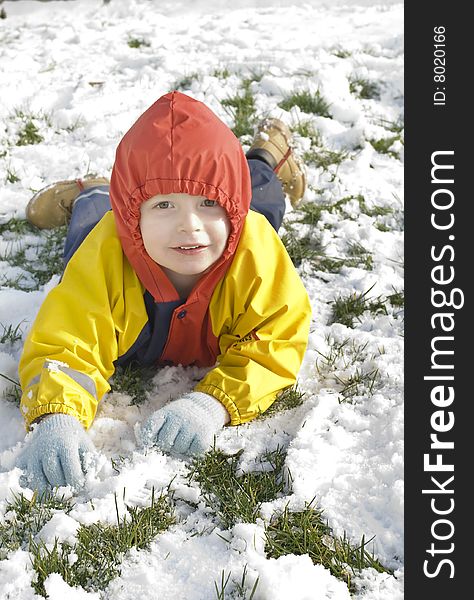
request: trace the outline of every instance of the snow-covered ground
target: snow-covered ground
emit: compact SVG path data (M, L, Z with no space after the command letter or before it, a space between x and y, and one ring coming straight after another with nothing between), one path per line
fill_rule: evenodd
M307 353L299 377L299 389L305 392L303 405L266 419L222 431L217 440L218 447L228 453L242 449L241 470L255 469L255 458L278 446L288 448L287 465L293 479L291 495L265 504L257 524L238 524L230 531L208 528L212 522L196 484L187 484L185 461L154 452L144 456L136 448L133 427L166 399L192 388L200 370L166 367L154 377L154 392L142 405L132 405L129 396L115 392L104 399L89 434L105 459L100 471L92 475L68 516L58 513L41 534L45 541L70 539L79 523L115 522L115 493L129 505L148 505L152 487L166 489L170 483L176 497L198 503L198 508L154 541L149 552L133 550L123 560L121 575L99 594L71 588L55 573L45 581L50 599L145 598L208 600L216 597L214 584L224 571L239 581L246 564L251 584L260 577L254 600L342 600L350 597L346 586L306 555L266 558L262 536L265 520L288 503L291 510L300 510L314 498L335 533L356 542L374 537L374 555L395 573L395 577L368 569L355 576L357 600L401 600L403 593L403 309L385 300L385 312L365 312L351 327L330 321L333 300L366 291L374 301L403 291L403 145L395 141L391 154L377 152L369 141L393 136L386 125L403 119L403 6L393 2L266 2L204 0L170 3L136 0L43 2L23 1L3 3L8 17L0 22L0 225L13 217L22 218L31 193L54 181L79 177L89 171L109 176L118 140L142 111L163 94L176 88L208 104L230 127L234 120L221 101L240 92L243 78L255 77L251 87L258 115L280 116L292 126L310 121L327 150L349 152L344 162L325 171L309 164L306 203L332 203L352 195L341 210L323 211L317 225L294 225L302 233L315 226L328 257L347 257L350 244L361 244L372 257L371 268L344 266L339 272L315 271L306 260L299 268L313 303L313 320ZM0 343L0 373L15 381L22 341L47 291L58 282L57 276L38 290L18 290L8 283L23 272L3 259L17 242L6 232L0 239L0 332L19 326L22 339ZM25 431L17 405L2 397L0 401L0 523L4 521L6 502L22 490L14 460L24 445ZM37 597L30 585L34 573L26 550L17 550L0 562L0 597L25 600ZM297 107L285 112L277 103L298 90L319 91L329 104L329 118L304 113ZM350 91L350 81L356 77L378 83L379 95L367 100ZM43 139L38 144L16 145L17 135L30 115ZM348 400L341 398L342 382L359 374L374 374L374 385L362 384ZM310 150L310 138L295 136L301 152ZM122 469L114 470L110 458L124 457ZM0 376L0 394L11 388L11 382ZM130 39L145 41L137 49L129 46ZM387 209L385 215L377 215L375 208ZM288 221L300 218L289 210ZM356 196L364 196L365 211Z

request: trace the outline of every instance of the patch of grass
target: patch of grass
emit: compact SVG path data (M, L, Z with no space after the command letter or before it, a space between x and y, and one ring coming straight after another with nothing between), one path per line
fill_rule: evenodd
M316 360L316 368L319 375L325 377L331 372L341 368L345 370L359 361L365 360L366 356L365 351L369 342L362 344L358 344L354 339L346 338L341 342L337 341L326 335L326 341L330 350L325 354L317 350L321 358Z
M256 119L255 110L256 110L254 98L250 88L253 79L245 79L242 83L242 87L243 93L222 100L222 105L227 112L234 118L234 126L232 130L237 137L248 135L253 135L254 127L256 123Z
M82 116L78 116L75 120L71 125L64 127L64 131L69 132L67 133L72 133L80 128L85 126L86 122ZM88 83L91 85L91 82Z
M378 369L373 367L373 362L376 358L377 354L368 354L367 350L368 342L360 344L355 339L347 338L340 342L326 336L328 348L324 353L317 350L319 357L316 361L316 370L321 381L333 379L337 386L340 398L339 403L351 402L355 396L369 397L373 395L376 382L381 381ZM384 353L384 349L377 348L379 354Z
M346 201L349 200L354 199L358 201L360 212L368 216L377 218L382 217L388 215L393 214L394 210L390 207L374 206L370 208L366 205L365 199L361 194L356 196L351 196L347 197ZM392 230L389 227L379 220L377 219L374 223L374 227L381 231L387 232Z
M286 456L286 451L280 448L272 452L268 452L259 458L260 465L265 469L248 473L238 474L238 463L243 450L231 455L227 455L220 451L214 449L202 456L195 458L188 474L189 482L196 480L200 485L204 500L217 516L225 530L239 522L254 523L258 517L261 504L275 499L285 491L288 485L283 469Z
M21 388L18 382L14 382L15 385L10 386L3 391L2 396L6 401L10 402L19 407L21 399L22 393ZM5 377L5 375L0 372L0 377Z
M185 76L176 82L175 87L178 90L186 90L190 88L194 80L195 81L199 81L200 77L199 73L195 72Z
M338 391L342 398L339 403L350 401L354 396L358 396L364 394L370 397L373 395L375 383L379 377L379 371L377 368L366 372L360 369L356 369L356 371L348 377L341 377L334 373L335 380L343 387Z
M395 307L402 308L404 307L404 294L402 291L398 291L394 290L394 293L387 296L387 300Z
M358 242L350 242L349 247L347 252L349 256L355 258L358 265L362 265L365 269L369 271L373 269L373 256L363 245Z
M25 219L12 218L4 223L0 223L0 234L7 232L18 233L16 234L22 235L35 232L38 230Z
M48 550L44 544L32 541L35 536L57 511L61 511L67 514L72 510L73 506L70 501L49 492L39 495L35 492L29 501L24 495L18 495L6 506L4 523L0 525L0 559L6 558L9 553L19 548L29 550L33 555L33 565L39 576L33 586L38 593L45 596L44 581L50 573L59 572L70 585L81 585L87 589L104 589L110 579L118 574L118 559L131 547L145 548L155 536L175 522L171 507L167 498L161 496L156 501L152 493L152 502L150 507L142 508L127 507L128 515L120 520L117 510L117 526L104 525L99 523L87 526L80 525L77 536L77 544L73 547L68 544L60 546L57 542L52 550ZM77 558L76 562L70 564L68 557L73 551Z
M298 267L301 265L304 259L311 261L317 260L321 254L322 250L321 244L316 240L315 241L309 233L301 237L297 234L295 230L287 224L286 228L287 232L282 235L281 239L294 265Z
M274 415L300 406L303 402L305 394L298 389L298 385L295 385L284 390L279 394L271 406L257 418L264 419Z
M52 127L52 119L51 114L43 111L39 111L36 115L30 112L28 108L15 108L14 111L14 117L24 122L28 122L32 120L39 121L43 121L48 127Z
M335 205L327 203L308 203L303 204L299 206L297 210L302 213L302 217L295 222L305 224L316 225L320 221L322 212L325 211L333 212Z
M279 107L287 111L291 110L292 107L297 106L305 113L310 114L310 113L325 117L331 117L329 111L330 105L322 96L318 89L315 93L305 90L306 91L296 92L279 103Z
M344 267L357 267L361 266L367 270L373 270L373 256L361 246L350 246L347 257L339 257L327 256L319 240L313 238L315 231L299 236L290 223L286 223L286 231L281 238L295 266L299 267L304 260L308 261L316 271L337 273ZM319 204L307 203L301 206L298 210L302 213L302 217L296 223L316 225L320 219L321 213L325 210L332 212L339 210L348 199L342 199L332 204Z
M321 138L319 132L315 129L313 124L309 121L304 121L298 123L292 130L297 133L301 136L310 139L312 146L321 146Z
M4 389L2 393L2 397L6 400L13 403L19 407L20 403L22 392L20 384L15 380L5 374L0 372L0 378L1 378L7 381L11 384L8 388ZM1 546L1 534L0 536L0 548Z
M317 168L321 168L325 171L328 171L330 166L334 165L338 166L349 157L349 153L346 149L338 152L325 149L320 149L314 148L303 153L303 161L306 163L310 163Z
M361 195L350 197L347 198L353 198L358 201L361 213L365 214L372 217L384 216L393 213L393 209L389 207L374 206L373 208L369 208L365 202L365 198Z
M147 397L147 392L151 390L153 385L152 377L157 373L155 369L143 367L135 364L129 364L125 367L118 366L110 382L112 392L118 392L127 394L131 397L132 405L141 404Z
M258 68L252 68L247 75L247 76L244 80L244 82L248 82L249 85L253 82L260 82L266 73L266 72L265 68L260 68L256 67Z
M306 224L315 225L320 221L321 217L321 213L326 210L332 211L332 206L328 203L312 203L308 202L298 206L297 211L302 214L301 218L296 221L298 223L302 223Z
M304 258L310 262L316 270L327 272L338 272L344 267L361 267L369 271L373 269L373 257L371 252L359 243L349 242L346 256L329 256L325 254L325 249L318 240L314 239L315 230L300 237L291 223L285 223L286 232L281 237L295 265L300 266ZM382 216L392 212L391 208L380 207L368 208L362 195L344 197L331 203L327 202L318 203L308 202L301 205L297 210L299 218L293 222L315 226L320 222L323 212L339 213L345 218L353 220L356 218L344 208L347 203L356 200L360 206L360 211L371 216Z
M333 55L343 59L347 58L351 56L352 56L352 52L348 51L341 47L337 47L332 53Z
M120 519L116 499L117 525L107 525L100 523L79 526L76 536L77 540L75 546L65 543L61 545L56 541L52 549L48 549L44 543L30 540L29 549L32 554L33 567L37 573L37 578L32 585L36 593L46 597L44 582L50 573L59 573L70 586L80 586L87 591L104 590L112 579L120 575L120 567L124 554L131 548L146 549L154 538L176 522L173 508L168 497L162 495L156 500L152 492L151 506L143 508L125 506L128 514Z
M389 207L384 207L376 206L369 208L366 203L364 196L360 195L354 195L346 196L332 203L305 203L298 208L298 211L303 213L302 218L297 221L299 223L304 223L314 225L320 220L321 214L324 210L333 213L340 211L342 212L345 205L352 200L356 200L359 206L360 212L372 217L384 216L393 213L393 209Z
M350 93L361 99L376 99L380 98L380 89L378 84L365 78L358 76L353 76L349 78L349 87Z
M16 172L11 169L11 167L7 167L6 172L6 176L5 181L8 183L16 183L20 181L20 179L16 173Z
M286 507L283 512L272 520L265 530L266 545L265 550L268 557L275 558L288 554L301 555L308 554L314 564L320 564L329 570L336 577L345 582L351 592L355 591L352 579L353 575L363 569L370 567L381 573L394 573L382 565L367 548L371 540L367 542L363 536L360 545L354 546L348 541L345 535L341 538L334 535L331 529L322 517L322 511L315 508L310 502L302 512L292 512Z
M306 121L298 124L293 130L303 137L309 138L311 142L310 148L303 152L302 158L305 163L313 165L316 168L320 168L328 172L332 170L331 167L336 167L336 171L333 175L333 180L335 179L339 165L351 156L349 150L333 151L323 147L323 143L319 133L310 121Z
M217 600L225 600L226 596L226 589L231 575L230 571L226 578L225 571L226 570L222 570L221 575L220 587L215 580L214 583L216 595Z
M150 47L150 42L142 38L137 38L133 37L128 39L127 43L129 47L134 48L139 48L143 46L146 47Z
M38 288L49 282L53 275L58 275L62 273L64 268L63 261L64 240L67 232L67 225L65 225L51 230L47 230L42 236L45 240L44 244L39 247L36 260L34 265L30 264L32 274L37 283Z
M247 565L245 565L240 582L233 579L231 581L231 572L226 576L225 571L221 571L220 583L214 582L216 597L217 600L225 600L231 598L234 600L252 600L255 594L259 582L259 578L258 576L251 590L249 590L246 584L247 570ZM227 590L228 583L231 583L232 589Z
M297 210L302 213L302 217L296 222L306 224L315 225L320 221L322 211L326 211L333 213L341 210L345 204L354 197L351 196L345 197L332 203L306 203L301 205Z
M13 495L13 500L6 505L4 522L0 524L0 560L5 559L9 553L20 548L27 549L31 540L51 518L58 510L63 511L67 514L72 510L73 506L70 501L49 492L41 494L35 492L29 500L23 494Z
M8 262L10 266L22 268L25 272L31 276L32 281L19 274L15 280L8 282L9 287L29 291L33 289L38 289L45 284L50 281L53 275L61 274L64 268L62 256L63 256L64 239L67 231L67 225L49 230L40 231L38 238L39 243L33 251L37 255L32 259L32 246L20 246L16 252L12 247L9 252L3 255L0 259ZM28 226L23 225L23 221L16 220L12 220L8 222L20 230Z
M403 132L404 128L404 123L402 118L392 121L383 118L379 118L377 122L378 124L386 129L391 132L399 135Z
M13 277L10 277L5 274L2 275L0 279L0 286L9 288L17 290L21 290L26 291L31 289L31 282L22 272Z
M219 79L226 79L230 77L231 73L227 67L223 67L225 68L217 68L212 72L212 76L213 76Z
M8 343L13 344L18 341L22 339L22 335L23 333L20 327L23 321L19 323L14 328L12 324L10 324L7 326L0 322L0 328L3 329L3 332L0 331L0 344Z
M38 128L31 117L28 117L25 121L23 125L18 134L16 145L19 146L32 145L41 143L44 139L40 133Z
M373 286L363 293L354 293L345 297L341 296L332 302L333 306L331 318L328 324L337 323L341 323L352 329L354 326L354 320L362 316L365 311L370 311L373 315L384 314L388 314L385 304L380 297L373 299L368 296Z
M357 260L335 257L321 255L317 260L313 261L313 266L319 271L333 273L339 273L344 266L350 267L358 266L359 262Z
M379 153L384 154L388 154L394 158L399 159L399 153L390 149L394 142L401 141L400 135L396 135L387 138L375 139L370 139L368 140L375 150Z

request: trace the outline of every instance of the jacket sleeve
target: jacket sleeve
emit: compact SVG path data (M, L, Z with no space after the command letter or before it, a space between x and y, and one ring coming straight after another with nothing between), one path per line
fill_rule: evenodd
M311 309L307 292L279 237L263 218L259 215L251 218L258 226L253 225L245 230L237 252L229 271L216 289L211 299L210 310L213 328L219 340L220 353L217 364L194 389L212 395L222 402L231 416L231 424L235 425L249 421L268 408L281 390L294 384L303 359L308 340Z
M63 413L76 416L87 429L93 421L99 400L110 388L108 380L114 371L114 361L133 341L133 337L143 323L143 315L131 315L127 317L137 324L126 334L124 289L129 287L129 294L135 292L138 297L142 297L140 285L123 255L119 240L110 229L112 225L107 214L86 239L68 263L60 283L46 297L25 342L19 366L20 381L23 392L20 405L27 427L39 416L50 413Z

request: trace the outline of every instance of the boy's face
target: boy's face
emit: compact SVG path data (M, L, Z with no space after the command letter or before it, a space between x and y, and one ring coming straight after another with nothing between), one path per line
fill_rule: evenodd
M215 201L204 197L178 193L164 195L157 195L144 202L141 207L140 229L145 248L150 257L167 271L186 276L202 274L218 260L225 249L230 231L230 223L225 210Z

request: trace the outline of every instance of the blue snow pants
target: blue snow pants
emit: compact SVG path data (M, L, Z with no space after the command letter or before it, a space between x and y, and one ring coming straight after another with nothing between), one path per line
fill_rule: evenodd
M102 185L89 188L80 193L74 204L66 238L63 259L66 264L82 242L107 211L111 210L108 185ZM251 179L252 195L250 208L264 215L277 232L282 222L285 210L285 198L281 184L274 172L268 164L260 160L254 159L248 159Z

